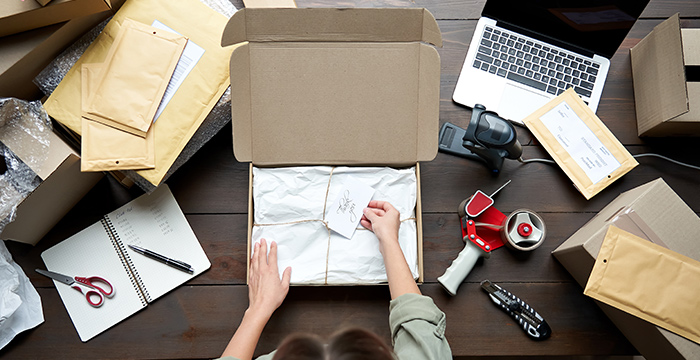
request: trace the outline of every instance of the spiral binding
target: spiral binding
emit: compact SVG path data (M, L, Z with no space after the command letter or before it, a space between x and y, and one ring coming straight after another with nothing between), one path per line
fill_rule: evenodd
M147 306L150 301L151 303L151 298L132 262L128 253L125 248L123 243L120 239L118 234L111 221L106 215L100 221L105 229L128 275L132 283L132 286L136 289L141 301L144 306Z

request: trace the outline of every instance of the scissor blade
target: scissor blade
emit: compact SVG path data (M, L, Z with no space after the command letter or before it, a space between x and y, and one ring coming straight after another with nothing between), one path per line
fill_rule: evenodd
M71 277L61 274L45 270L39 269L35 269L36 272L43 275L63 283L69 285L73 284L75 280Z

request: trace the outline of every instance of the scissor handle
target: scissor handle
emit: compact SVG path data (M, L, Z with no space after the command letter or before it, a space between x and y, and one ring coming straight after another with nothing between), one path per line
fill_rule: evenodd
M75 285L71 287L78 291L82 294L84 294L87 301L90 305L96 308L101 307L104 302L104 297L100 291L90 289L86 289L84 293L81 287ZM96 298L96 300L92 299Z
M85 277L81 277L75 276L75 281L94 289L98 291L103 295L110 298L114 295L115 290L111 283L105 279L101 277L95 276ZM95 282L100 282L105 284L109 287L109 291L107 291L102 287L95 284Z

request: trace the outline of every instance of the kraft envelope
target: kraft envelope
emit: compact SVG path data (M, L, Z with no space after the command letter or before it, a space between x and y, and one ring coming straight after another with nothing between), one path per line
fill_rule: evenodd
M145 138L117 129L89 119L83 118L82 123L81 158L81 171L101 171L146 169L155 167L154 132L151 128ZM103 64L84 64L82 71L82 89L81 98L85 103L90 95L95 89L99 75L103 70Z
M584 197L588 200L639 164L606 126L583 101L574 90L570 88L527 117L522 121L571 180Z
M144 137L150 126L187 41L185 37L125 18L103 64L103 70L95 81L96 86L86 102L82 104L83 117Z
M154 20L158 20L203 48L205 53L174 95L153 126L155 130L155 149L156 165L154 169L137 171L137 174L156 186L161 182L187 143L229 86L229 59L234 47L222 48L220 44L221 35L228 19L197 0L179 0L176 7L170 0L128 0L121 8L98 37L70 70L44 105L49 115L79 135L82 133L80 96L82 64L103 63L123 20L127 18L146 24L152 24Z
M700 277L700 262L645 240L611 225L607 233L584 291L586 295L664 328L700 344Z

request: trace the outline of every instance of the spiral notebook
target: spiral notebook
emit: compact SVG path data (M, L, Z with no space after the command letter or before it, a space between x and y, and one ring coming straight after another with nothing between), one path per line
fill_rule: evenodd
M115 296L106 299L101 307L95 308L89 305L83 295L65 284L54 281L55 285L81 340L85 342L142 309L155 300L209 268L211 264L168 187L164 184L151 194L142 196L106 215L99 221L80 232L43 252L41 256L48 270L71 276L98 276L108 279L115 288ZM192 275L139 254L128 248L129 244L140 246L177 260L185 261L195 269Z

